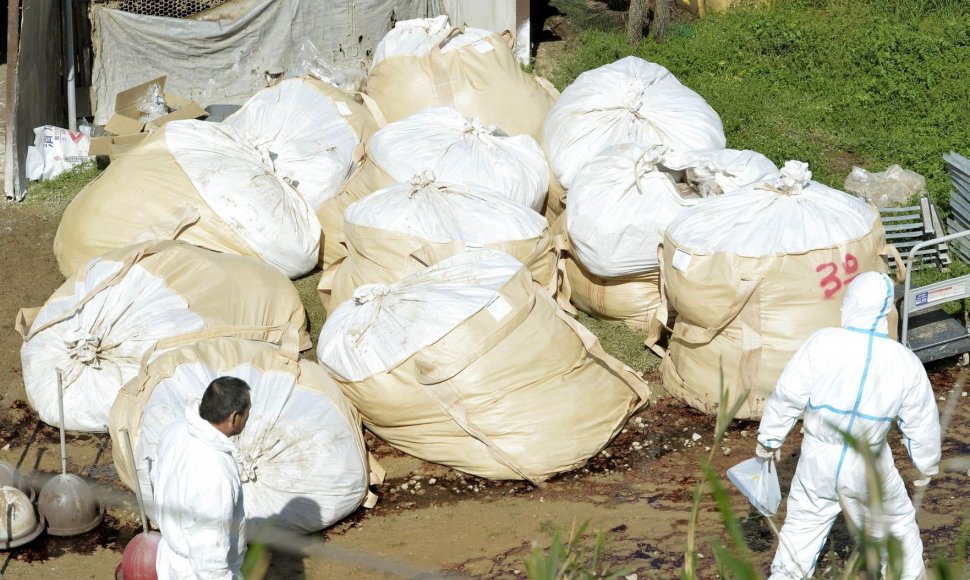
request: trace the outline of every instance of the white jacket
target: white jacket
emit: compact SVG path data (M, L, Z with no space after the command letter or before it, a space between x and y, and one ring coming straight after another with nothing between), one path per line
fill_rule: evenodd
M884 275L866 272L854 280L842 308L842 328L825 328L812 335L788 363L766 407L759 429L758 443L770 448L778 448L799 416L804 411L805 452L809 443L821 443L819 465L826 471L815 475L839 487L861 483L844 480L863 478L865 473L857 471L847 476L846 465L860 465L860 458L844 441L840 431L848 432L861 443L869 444L875 452L885 445L887 432L897 418L911 459L919 471L927 475L936 475L941 455L941 436L938 410L929 380L920 361L908 348L888 338L887 316L892 306L893 290L890 280Z
M159 545L156 566L159 579L242 579L240 571L246 549L244 529L245 521L241 483L234 455L236 448L232 441L199 416L197 402L186 408L186 419L177 421L163 431L151 473L156 520L163 537Z

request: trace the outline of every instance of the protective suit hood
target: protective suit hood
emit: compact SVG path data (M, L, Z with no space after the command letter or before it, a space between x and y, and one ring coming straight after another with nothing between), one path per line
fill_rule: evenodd
M893 305L894 290L892 282L887 275L876 272L867 272L858 276L849 284L841 310L842 327L852 330L884 335L888 335L888 315Z

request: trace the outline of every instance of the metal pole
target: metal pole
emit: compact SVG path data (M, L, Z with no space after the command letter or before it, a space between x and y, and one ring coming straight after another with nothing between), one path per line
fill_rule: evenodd
M63 383L62 372L59 368L56 370L57 378L59 409L60 441L61 456L62 474L67 474L67 458L66 453L65 430L64 406Z
M126 448L126 452L134 473L135 492L144 533L148 533L149 531L140 482L138 475L137 464L136 466L130 435L127 428L121 428L120 431L123 435Z
M67 81L67 107L69 130L77 132L76 100L75 79L75 61L73 31L73 11L72 0L64 0L65 31L66 49Z

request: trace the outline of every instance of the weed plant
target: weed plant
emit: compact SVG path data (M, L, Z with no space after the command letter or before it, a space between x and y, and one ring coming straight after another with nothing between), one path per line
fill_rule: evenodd
M24 203L31 204L55 206L62 209L89 183L99 176L102 171L96 168L94 163L85 163L77 166L51 180L31 182L24 199Z
M840 189L853 164L880 172L893 162L926 176L929 193L943 215L949 212L948 198L951 187L941 156L952 150L970 156L970 2L959 0L876 0L845 2L834 0L780 0L769 4L711 15L694 23L673 25L664 44L648 40L631 49L623 32L588 28L575 49L567 54L552 80L561 89L583 72L633 54L669 68L683 83L701 94L722 118L730 148L759 150L779 165L790 158L808 162L817 180Z

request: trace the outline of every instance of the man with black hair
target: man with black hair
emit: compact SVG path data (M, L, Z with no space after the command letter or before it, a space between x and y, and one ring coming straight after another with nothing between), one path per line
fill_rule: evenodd
M174 422L162 432L155 461L151 469L156 520L163 536L158 548L156 567L159 580L196 578L234 580L242 578L240 571L246 549L244 529L245 519L241 484L235 458L236 446L230 438L240 434L248 421L251 404L249 385L243 380L232 377L219 377L209 384L199 404L189 404L184 418Z

